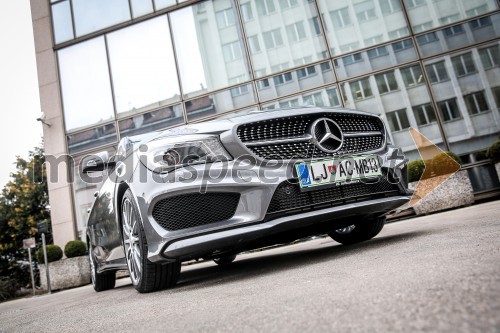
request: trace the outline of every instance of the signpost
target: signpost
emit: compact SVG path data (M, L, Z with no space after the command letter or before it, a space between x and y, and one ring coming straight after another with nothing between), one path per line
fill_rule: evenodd
M48 293L51 294L51 287L49 270L49 266L47 258L46 244L45 235L46 234L42 233L42 245L43 249L45 266L46 278L47 283Z
M36 244L35 238L29 238L23 240L23 247L24 249L28 249L29 259L30 270L31 276L32 286L33 290L33 294L35 297L35 283L33 269L31 253L31 248L35 248Z

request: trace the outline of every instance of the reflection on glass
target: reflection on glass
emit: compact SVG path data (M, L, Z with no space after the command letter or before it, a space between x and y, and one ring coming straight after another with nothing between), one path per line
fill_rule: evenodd
M495 39L499 37L497 31L500 31L500 13L494 15L472 20L468 22L452 26L436 31L417 36L418 45L422 55L425 57L431 56L439 53L465 47L469 45Z
M489 70L486 65L490 64L489 53L484 50L495 49L499 45L498 41L489 45L483 45L479 50L474 48L425 62L425 69L430 80L440 84L432 84L431 88L436 101L441 119L445 122L444 129L452 151L468 160L474 161L476 152L485 150L490 144L497 140L500 133L500 112L490 112L490 110L498 110L500 103L495 88L500 80L500 73L497 69ZM447 80L438 80L444 77Z
M130 111L139 112L144 110L151 109L180 100L180 91L166 15L137 24L110 34L107 36L116 108L118 113Z
M330 86L325 88L311 92L308 92L300 95L296 95L291 97L284 98L276 102L269 103L264 105L263 108L264 110L268 110L280 108L289 108L305 106L333 107L341 106L338 90L336 86Z
M115 127L114 123L91 129L81 132L74 134L67 135L67 139L69 151L70 154L76 153L100 146L117 142L117 136Z
M55 43L61 43L70 40L74 38L73 33L72 21L71 16L71 12L69 0L67 0L56 4L52 6L52 17L54 29Z
M498 8L495 0L427 0L404 0L407 8L409 16L413 29L416 33L424 31L472 17L484 14L492 11Z
M156 10L162 9L176 4L176 1L174 0L154 0L155 2L155 6Z
M323 18L330 46L334 55L342 54L388 41L392 39L404 37L409 35L409 31L399 1L385 0L369 0L356 3L350 0L339 0L335 1L323 0L318 0L318 4Z
M185 102L186 113L189 121L213 116L217 114L237 109L243 108L256 103L256 101L251 84L246 84L224 91Z
M400 41L390 45L386 45L373 48L363 52L355 53L335 59L336 69L337 75L339 79L344 79L355 76L366 74L373 71L391 67L399 64L417 60L417 54L411 39ZM405 43L403 46L400 44Z
M249 37L248 42L256 77L261 77L308 63L326 59L327 55L326 44L322 35L315 5L311 2L305 1L296 1L252 0L241 5L244 18L246 32ZM256 13L260 16L258 20L250 19L252 13Z
M308 66L291 71L276 75L270 78L262 79L257 81L257 85L259 93L259 99L265 101L296 93L300 91L312 88L333 82L335 80L329 61L319 64ZM278 71L286 66L280 67L273 68L274 71Z
M242 77L244 82L249 79L249 71L247 62L243 54L243 48L241 38L242 34L238 25L234 24L231 18L233 14L224 14L223 23L228 25L222 29L218 29L222 18L217 20L217 13L235 13L233 1L227 0L220 0L215 2L205 2L172 12L170 16L183 93L185 97L191 97L228 86L231 78Z
M109 120L114 117L113 105L110 81L104 40L103 36L60 50L58 54L61 86L66 128L67 131Z
M150 113L143 114L119 121L119 131L121 137L136 135L167 128L184 123L184 119L181 105L174 105L150 112Z
M152 0L130 0L131 5L134 18L140 17L140 16L154 12L153 11L153 7Z
M131 19L129 4L128 0L108 0L104 1L100 0L72 0L75 24L76 34L77 37L126 21Z

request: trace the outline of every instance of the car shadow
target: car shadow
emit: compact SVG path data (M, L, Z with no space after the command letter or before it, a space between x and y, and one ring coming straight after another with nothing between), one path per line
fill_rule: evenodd
M291 248L289 252L271 253L257 257L236 259L236 261L226 266L204 266L199 268L194 267L186 271L182 270L179 282L171 291L174 292L202 288L213 285L247 279L266 274L272 274L281 271L291 270L301 266L320 263L342 257L343 258L359 253L359 251L367 251L406 241L409 239L421 237L432 233L428 231L415 231L386 236L380 236L369 241L347 246L336 243L329 238L325 238L318 248L311 248L298 250ZM325 246L326 241L329 245Z

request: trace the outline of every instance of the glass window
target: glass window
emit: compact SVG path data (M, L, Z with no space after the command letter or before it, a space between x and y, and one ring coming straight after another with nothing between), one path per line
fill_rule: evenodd
M263 16L268 15L276 11L274 0L255 0L256 8L257 6L257 11L260 16Z
M72 0L75 24L76 34L77 37L105 28L109 27L114 25L131 19L129 4L128 0L109 0L105 1L99 0Z
M439 27L444 25L453 23L471 17L494 11L498 8L497 1L493 0L431 0L404 0L406 5L411 23L415 32L420 32Z
M463 96L466 103L469 114L473 115L476 114L483 112L489 111L488 103L487 102L485 98L483 91L477 92Z
M176 4L176 0L154 0L155 2L155 6L156 10L158 10L172 6Z
M344 57L342 57L342 61L344 65L348 65L353 63L363 61L362 53L355 53Z
M252 9L250 1L246 3L242 3L240 6L244 22L252 20L254 18Z
M390 14L401 10L401 4L400 0L379 0L381 9L383 14Z
M421 126L430 124L436 121L436 116L433 108L431 104L429 103L425 103L427 104L424 104L413 107L414 114L418 125Z
M321 92L317 92L309 95L303 96L303 101L305 105L309 105L313 106L324 107L325 105L325 103L323 99L322 94Z
M225 61L228 62L236 60L242 58L242 52L239 40L234 42L232 42L222 45L222 48L224 56Z
M293 24L289 25L286 26L287 35L290 42L296 42L305 38L306 38L306 33L304 27L303 21L301 21Z
M220 30L215 22L206 18L215 15L213 6L205 6L205 10L201 13L198 12L198 6L194 5L174 11L169 15L171 24L176 55L183 93L185 97L190 97L228 86L230 78L243 75L247 81L250 75L247 62L242 55L242 48L241 33L239 25L235 24ZM219 0L216 5L221 8L230 8L234 13L233 1L229 0Z
M208 95L184 102L187 114L188 121L191 121L202 118L212 117L218 114L243 108L257 103L250 83L241 86L222 91L214 94Z
M406 129L410 127L410 124L406 113L406 109L396 110L398 111L389 112L386 114L389 125L390 128L392 132L400 131Z
M411 39L406 39L404 40L392 43L392 45L394 52L398 52L406 49L415 48Z
M418 85L420 85L424 83L423 76L420 65L414 65L412 66L406 67L401 69L400 71L404 82L406 87L409 88L414 87Z
M67 140L69 153L72 154L92 149L101 146L108 144L117 143L117 137L115 123L105 125L80 132L68 135Z
M445 36L450 37L456 35L461 34L465 32L462 24L458 24L445 29L444 28L444 32Z
M389 53L386 46L382 46L372 49L368 50L367 53L368 57L371 59L383 56L390 54Z
M461 118L461 114L456 101L456 98L452 98L447 100L441 101L437 103L442 116L443 121L449 121Z
M153 5L151 0L130 0L131 5L132 7L132 11L134 18L142 16L153 12Z
M116 108L118 113L131 111L139 112L176 102L180 99L180 92L168 24L167 16L161 16L112 33L107 36Z
M69 0L65 0L67 1L60 2L52 6L52 17L54 29L55 42L56 44L64 42L69 40L74 39L72 22L70 5Z
M235 19L234 12L232 8L228 8L230 9L226 9L216 12L216 16L217 24L219 29L235 25Z
M425 66L427 74L428 74L430 82L433 83L449 80L449 78L445 65L444 61L440 61L435 63L431 64Z
M378 88L380 94L390 92L396 90L398 90L398 85L393 71L389 72L375 75L375 76Z
M470 25L472 29L476 29L487 26L492 25L491 17L489 15L488 17L478 18L480 19L472 20L470 23Z
M434 42L439 40L436 33L434 32L430 32L416 37L418 44L421 45L428 43Z
M247 3L255 7L260 19L244 22L246 33L250 36L257 35L261 43L261 50L252 46L249 47L257 79L263 75L272 75L277 65L285 64L289 66L281 70L291 69L297 66L298 60L308 58L313 62L326 59L328 55L326 44L324 40L316 6L304 3L304 1L278 1L252 0ZM282 10L280 6L287 6L287 10Z
M493 46L481 49L479 49L479 53L484 69L489 69L493 67L499 66L500 62L500 48L498 44Z
M86 126L108 121L114 118L114 114L110 80L104 38L99 37L58 51L59 67L66 128L67 131Z
M351 81L349 84L352 94L354 100L360 100L373 96L372 90L370 85L369 78L365 78L360 80L355 81Z
M399 0L367 0L363 1L341 0L332 1L330 0L318 0L318 4L321 14L328 18L324 21L327 32L327 36L334 55L355 51L362 48L386 42L392 39L409 36L409 30ZM352 46L348 49L346 45Z
M298 5L298 0L279 0L279 3L282 10L285 10Z
M329 106L339 106L341 105L340 100L338 93L338 89L336 88L332 88L326 90L329 102Z
M279 107L282 108L289 108L298 107L299 105L298 97L293 99L279 102Z
M271 49L284 45L283 39L281 34L281 30L280 28L269 31L263 32L263 35L264 43L267 49Z
M249 36L248 39L248 43L250 50L250 52L255 53L261 52L261 48L258 35L253 35L255 36Z
M148 113L142 114L126 119L120 120L118 125L121 137L141 134L163 129L184 123L184 118L181 105L175 105L162 108Z
M299 69L298 71L297 69L297 76L299 79L303 78L316 74L316 67L314 66L310 66L308 67Z
M476 68L473 61L471 52L463 54L451 58L457 76L461 76L469 74L474 73L476 72Z
M500 86L496 86L498 87L492 87L491 90L494 97L497 108L500 109Z

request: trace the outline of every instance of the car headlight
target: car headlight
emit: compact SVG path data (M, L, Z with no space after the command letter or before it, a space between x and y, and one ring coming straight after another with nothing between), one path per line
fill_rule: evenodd
M140 159L147 168L156 173L165 173L180 167L194 164L211 163L231 160L231 156L224 149L217 136L209 135L191 135L183 137L175 137L159 138L139 147L140 155Z

